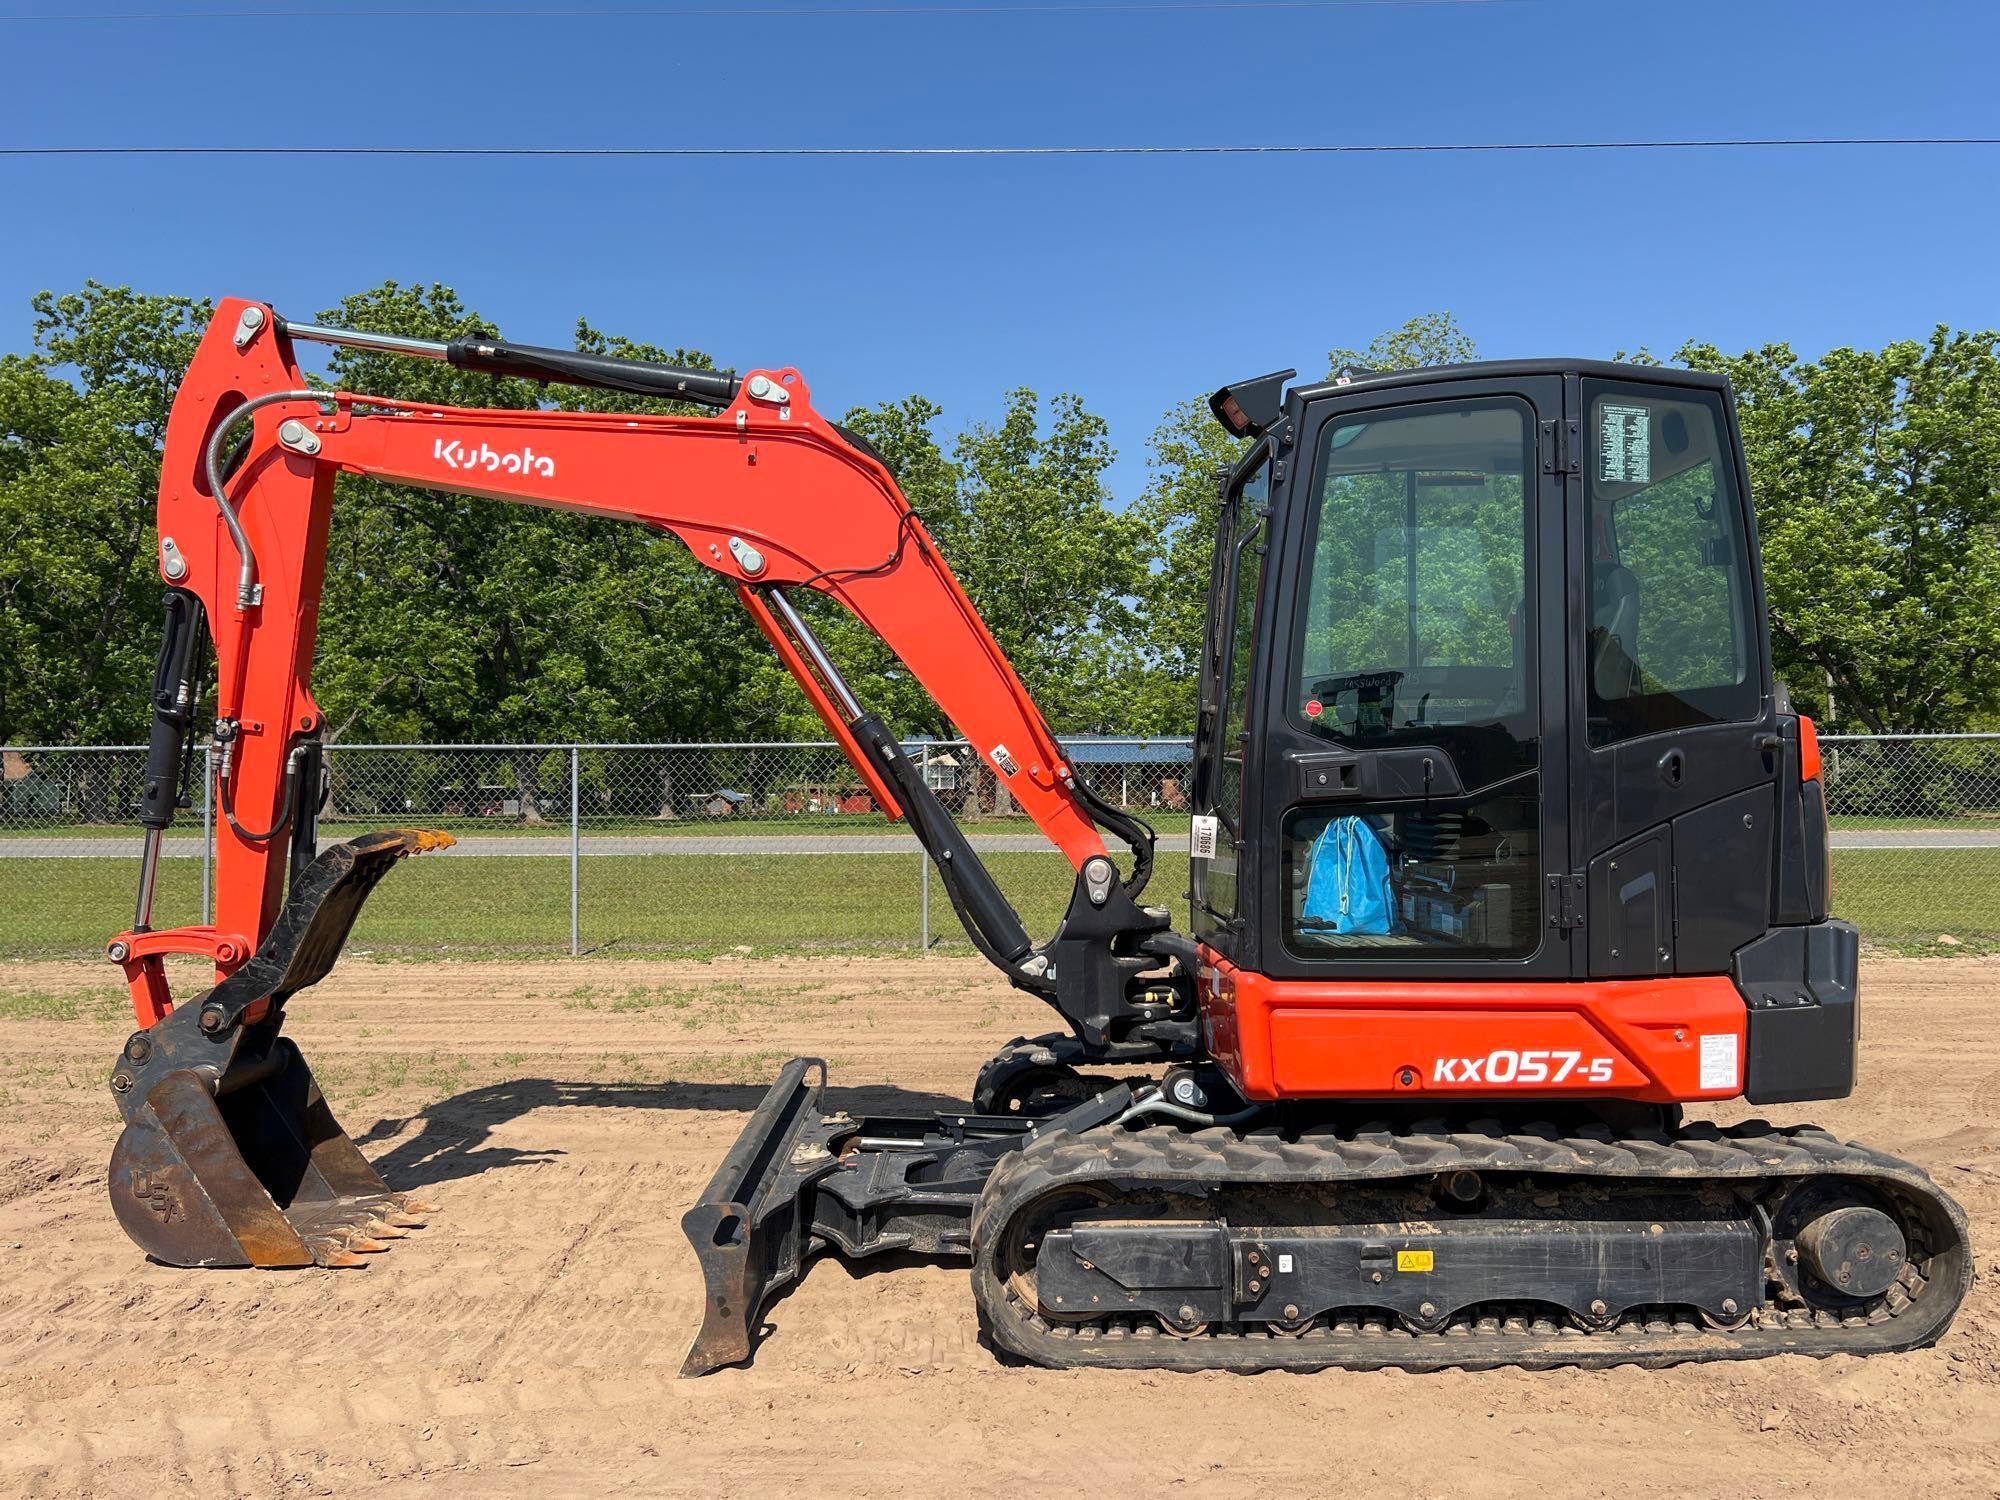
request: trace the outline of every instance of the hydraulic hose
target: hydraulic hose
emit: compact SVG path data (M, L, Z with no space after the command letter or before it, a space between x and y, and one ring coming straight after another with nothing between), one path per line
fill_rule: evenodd
M1226 1115L1214 1115L1177 1104L1154 1091L1135 1102L1113 1122L1114 1126L1130 1126L1148 1117L1162 1117L1194 1125L1200 1128L1231 1127L1245 1123L1262 1113L1266 1107L1262 1104L1252 1104Z
M266 393L244 402L220 422L209 440L205 454L205 472L211 494L239 553L240 563L236 608L246 610L261 601L261 590L256 580L257 567L254 552L237 514L226 493L224 446L231 432L264 407L283 402L308 401L323 405L334 400L331 393L308 390L291 390Z
M1133 872L1124 882L1126 894L1136 901L1147 885L1153 871L1156 834L1151 825L1110 803L1090 787L1086 778L1078 776L1073 783L1075 793L1101 826L1109 828L1127 842L1134 857Z

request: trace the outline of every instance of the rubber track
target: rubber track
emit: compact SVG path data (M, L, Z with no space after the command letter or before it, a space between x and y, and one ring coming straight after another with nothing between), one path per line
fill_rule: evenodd
M1696 1360L1882 1352L1924 1346L1940 1335L1969 1289L1972 1265L1965 1214L1920 1168L1810 1127L1780 1128L1757 1119L1728 1129L1697 1123L1673 1135L1563 1136L1557 1131L1432 1133L1364 1131L1351 1137L1309 1134L1289 1143L1275 1134L1155 1127L1134 1131L1047 1134L1003 1161L989 1179L972 1217L974 1291L983 1319L996 1344L1034 1363L1055 1366L1280 1369L1656 1366ZM1635 1310L1610 1330L1590 1331L1553 1320L1551 1308L1469 1309L1435 1333L1412 1333L1383 1311L1319 1321L1295 1336L1261 1324L1223 1324L1196 1338L1170 1337L1149 1318L1115 1317L1081 1325L1050 1323L1020 1298L1000 1261L1009 1225L1047 1196L1094 1184L1119 1192L1201 1194L1227 1189L1386 1183L1460 1169L1686 1187L1706 1180L1734 1185L1831 1177L1863 1181L1898 1204L1911 1255L1900 1284L1852 1315L1765 1302L1742 1329L1724 1332L1692 1322L1688 1311Z

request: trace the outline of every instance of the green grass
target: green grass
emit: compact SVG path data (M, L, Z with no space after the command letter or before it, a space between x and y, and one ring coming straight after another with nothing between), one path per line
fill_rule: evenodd
M0 992L0 1020L103 1021L128 1015L123 994L108 985L104 990L63 992L36 990Z
M1835 833L1855 831L1943 830L1947 831L1968 829L1990 831L2000 820L2000 810L1984 809L1970 809L1954 814L1880 816L1840 814L1829 820Z
M57 956L103 959L106 941L131 925L138 873L138 860L86 858L71 860L0 860L0 957ZM162 860L156 891L156 925L200 920L201 869L198 860ZM106 962L107 982L119 984L118 971Z
M1923 951L1958 952L1990 951L2000 944L2000 848L1943 848L1916 850L1850 848L1833 850L1833 904L1835 914L1857 923L1865 940L1896 946L1920 945ZM1961 940L1955 949L1935 942L1943 934Z
M613 954L908 950L918 943L919 862L914 854L603 856L582 861L581 930L585 949ZM568 860L478 856L412 859L390 875L362 913L349 950L391 957L545 955L568 950ZM2000 947L2000 849L1834 850L1835 909L1873 942L1955 953ZM94 956L129 919L135 869L127 860L0 860L0 957ZM1072 877L1055 854L997 853L985 860L1037 939L1052 932L1069 899ZM178 860L162 863L158 924L197 919L199 865ZM585 1009L678 1008L671 992L598 989L585 985L569 998ZM1149 894L1185 919L1186 857L1162 853ZM930 932L940 950L965 952L969 947L933 870ZM61 996L36 1000L59 1019ZM1946 933L1961 940L1958 949L1936 944Z

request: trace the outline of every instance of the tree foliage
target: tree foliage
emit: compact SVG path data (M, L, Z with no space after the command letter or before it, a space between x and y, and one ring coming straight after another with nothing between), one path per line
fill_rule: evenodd
M1400 370L1468 363L1478 359L1476 344L1449 310L1415 315L1398 328L1377 336L1364 349L1336 348L1329 353L1329 372L1334 375L1345 369Z
M676 539L629 524L363 479L342 479L337 492L315 688L336 732L351 738L429 738L466 741L698 738L733 720L732 736L769 733L777 716L747 713L738 695L756 639L754 628ZM468 372L443 364L342 348L331 363L339 385L381 396L525 410L552 399L534 383ZM445 288L389 284L347 300L323 316L344 326L439 340L499 334ZM710 367L705 355L640 346L579 324L578 348ZM564 389L558 399L567 407L630 410L649 405L634 398Z
M1118 724L1119 679L1133 660L1131 596L1145 583L1146 537L1141 516L1113 508L1104 476L1114 456L1105 423L1072 394L1057 395L1046 406L1032 390L1016 389L997 423L974 422L956 438L948 455L936 429L943 411L922 396L850 412L843 421L880 451L989 628L1059 732L1106 730ZM830 626L844 662L859 662L857 681L867 681L900 726L937 735L953 732L921 689L899 672L882 643L845 622Z
M1727 357L1712 345L1690 344L1678 356L1690 366L1724 371L1736 387L1760 528L1777 669L1809 706L1824 701L1830 677L1839 707L1876 732L1950 730L1990 721L2000 709L2000 333L1954 333L1941 326L1925 341L1898 341L1879 351L1836 349L1816 361L1804 361L1782 343Z
M674 539L639 526L346 477L338 485L314 686L337 738L502 741L817 737L818 720L721 583ZM1929 339L1802 360L1782 344L1733 356L1690 343L1681 361L1728 372L1738 389L1759 512L1779 667L1810 706L1831 676L1841 709L1875 729L1948 729L1993 721L2000 698L2000 335L1937 331ZM851 411L844 420L884 456L982 614L1058 731L1185 732L1190 725L1218 498L1216 481L1244 452L1196 399L1170 409L1150 443L1145 491L1123 508L1109 491L1110 436L1080 395L1007 392L993 418L957 424L922 394ZM210 311L208 304L88 283L74 294L37 296L31 350L0 358L0 741L128 739L142 734L161 603L152 522L165 417ZM518 409L673 410L669 404L469 373L444 364L341 349L329 373L342 386L405 399ZM825 599L802 600L865 700L907 733L954 731L883 643ZM325 321L435 340L500 333L447 286L389 283L344 299ZM1434 312L1329 358L1331 367L1393 368L1470 361L1477 350L1450 312ZM661 349L579 322L577 348L710 368L700 350ZM514 769L531 810L536 768Z
M144 296L90 282L73 295L39 294L34 300L33 348L28 354L0 356L0 740L92 740L129 735L141 717L151 676L161 608L153 522L159 475L159 450L176 387L210 313L210 305L183 298Z

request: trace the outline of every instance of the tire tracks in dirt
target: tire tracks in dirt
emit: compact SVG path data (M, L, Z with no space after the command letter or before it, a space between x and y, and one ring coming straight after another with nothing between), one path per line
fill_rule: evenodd
M1046 1014L971 962L933 959L715 963L345 964L301 1007L293 1029L317 1069L350 1079L330 1100L395 1185L442 1204L428 1225L356 1271L200 1272L148 1265L116 1229L100 1168L115 1128L96 1063L110 1054L81 1023L0 1023L0 1048L77 1056L67 1075L14 1084L0 1126L26 1191L0 1199L0 1492L66 1500L112 1493L476 1495L481 1500L634 1490L661 1497L797 1490L814 1500L921 1489L971 1499L1048 1491L1198 1492L1210 1500L1339 1490L1355 1497L1619 1496L2000 1493L2000 1267L1989 1226L2000 1220L2000 1178L1981 1171L2000 1149L1999 963L1869 961L1862 978L1869 1020L1856 1096L1783 1114L1905 1152L1940 1175L1973 1216L1981 1280L1941 1347L1904 1356L1645 1371L1244 1377L1040 1371L1001 1364L982 1343L962 1270L818 1262L766 1315L772 1329L750 1366L683 1383L675 1370L702 1311L699 1272L677 1226L770 1075L770 1055L833 1053L839 1103L913 1114L965 1089L982 1059L1013 1034L1047 1028ZM573 1005L579 989L623 1004L620 1010ZM101 965L77 965L75 985L102 985ZM699 996L695 1004L647 1003L661 991Z
M629 1198L639 1168L629 1165L601 1198L581 1229L564 1245L549 1268L537 1280L515 1316L500 1330L493 1342L472 1361L467 1378L479 1382L502 1366L543 1307L558 1304L572 1260L581 1256L615 1210Z

